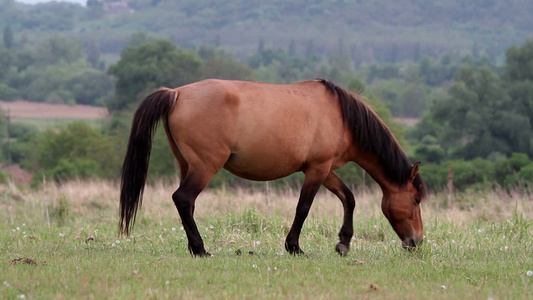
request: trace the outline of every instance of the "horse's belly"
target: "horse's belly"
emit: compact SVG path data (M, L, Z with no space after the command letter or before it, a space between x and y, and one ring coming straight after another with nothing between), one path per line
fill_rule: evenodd
M278 158L270 157L246 157L240 156L237 154L233 154L223 167L235 175L245 179L262 181L279 179L301 170L301 163L296 160L289 162L279 157Z

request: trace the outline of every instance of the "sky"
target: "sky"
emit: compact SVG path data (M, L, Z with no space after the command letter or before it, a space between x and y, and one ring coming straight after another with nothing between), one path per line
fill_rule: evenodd
M60 2L66 2L77 3L83 5L85 5L87 1L88 0L14 0L17 2L29 4L34 4L48 2L55 2L53 1Z

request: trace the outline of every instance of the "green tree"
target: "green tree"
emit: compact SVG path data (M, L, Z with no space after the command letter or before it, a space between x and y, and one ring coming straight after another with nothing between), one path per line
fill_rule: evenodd
M109 68L108 73L116 77L115 91L115 95L108 103L108 108L112 111L121 110L126 108L131 104L136 104L144 94L153 89L162 86L175 87L196 81L200 78L200 71L202 64L202 60L194 50L182 50L168 40L164 39L145 43L138 46L129 46L122 51L120 60Z
M97 68L100 62L100 49L98 43L95 39L91 39L88 44L87 49L87 60L91 65L93 68Z
M10 25L8 25L4 28L3 35L3 40L4 46L8 49L9 49L13 48L14 44L14 39L13 32Z
M509 48L506 52L506 76L507 80L512 81L516 81L533 80L533 38L525 41L523 45L519 46L513 46Z
M228 57L219 56L206 59L201 69L202 77L207 78L214 78L236 80L247 80L251 79L252 73L252 69L245 65L240 62Z
M509 94L512 99L517 111L525 113L528 116L530 124L533 128L533 39L529 39L520 46L511 46L506 52L506 63L505 78L507 85Z
M470 67L462 68L456 75L455 82L450 88L447 97L436 101L431 110L433 118L443 126L442 146L450 150L458 157L470 159L477 157L485 158L495 151L509 155L513 152L530 152L530 142L532 135L529 118L514 110L511 100L502 86L501 80L487 67Z
M9 76L11 72L11 67L14 63L14 55L13 51L8 49L5 47L0 46L0 82L5 81Z
M109 76L97 70L91 68L86 60L80 60L72 63L66 63L64 60L56 64L39 67L35 66L30 67L26 73L29 81L25 89L26 95L30 100L42 102L47 101L72 104L80 103L80 104L103 105L103 99L111 94L112 88L112 82Z
M82 45L82 41L76 38L69 38L58 35L51 36L53 37L45 39L41 45L36 50L36 62L40 65L51 65L59 63L61 61L68 63L76 62L84 57L84 53Z

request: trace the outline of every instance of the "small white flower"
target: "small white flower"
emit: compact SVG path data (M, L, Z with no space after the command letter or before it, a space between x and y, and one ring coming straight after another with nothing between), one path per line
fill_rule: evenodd
M445 285L441 285L441 287L440 288L444 290L446 289L446 286Z
M176 228L175 227L171 227L173 228L170 230L175 231L176 231Z
M120 240L116 240L116 244L120 244Z
M392 243L396 243L396 240L393 239L391 242Z
M6 280L5 282L4 280L3 285L7 287L10 286L8 282Z
M277 267L274 267L274 270L277 270Z
M506 246L505 245L504 250L508 250L509 248L510 247Z
M16 230L14 229L12 229L12 232L16 232Z
M26 235L26 231L23 231L23 235Z
M65 236L65 234L63 233L59 233L59 237L64 238Z
M16 227L16 230L19 231L20 231L20 227Z
M255 243L256 245L260 245L262 243L260 241L256 241Z
M531 277L532 275L533 277L533 271L529 270L526 272L526 275Z
M275 253L279 256L283 256L284 254L284 252L282 251Z
M253 264L252 267L256 269L258 268L257 264Z
M481 227L479 230L478 228L478 233L482 233L483 231L483 229Z
M20 294L19 296L18 294L18 299L26 299L26 298L24 294Z
M182 230L183 232L184 228L183 225L182 227L181 225L180 230Z
M269 267L268 266L267 271L271 271L271 268Z
M171 282L167 281L166 280L165 285L169 285L169 283Z
M110 246L115 247L116 247L116 244L115 243L111 243L113 244Z
M126 239L127 242L131 242L131 239L127 238L129 239Z
M212 225L209 226L210 229L214 229L214 226Z
M26 223L23 223L22 226L25 227L26 225Z

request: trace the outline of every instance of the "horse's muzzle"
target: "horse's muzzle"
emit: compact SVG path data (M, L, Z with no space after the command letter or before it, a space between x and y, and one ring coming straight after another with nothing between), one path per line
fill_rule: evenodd
M403 241L402 242L402 247L406 250L412 250L416 249L416 247L420 246L423 242L423 238L419 239L409 238Z

